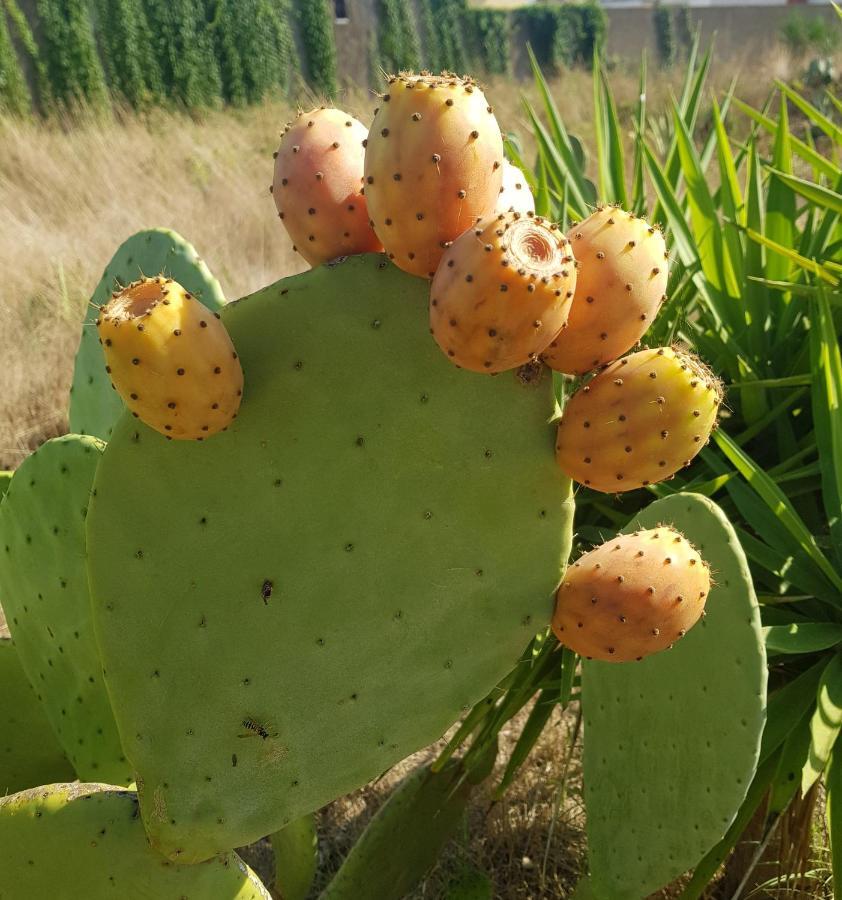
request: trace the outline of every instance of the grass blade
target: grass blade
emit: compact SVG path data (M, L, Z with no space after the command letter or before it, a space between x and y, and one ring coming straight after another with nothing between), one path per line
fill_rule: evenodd
M842 591L842 578L826 558L817 545L814 536L804 523L786 496L766 473L737 445L720 429L714 433L715 441L725 455L788 531L814 564L838 591Z
M842 724L842 656L836 654L827 665L820 680L817 695L817 705L811 721L811 738L810 751L802 772L801 785L802 793L806 793L823 772L827 765Z
M833 212L842 216L842 195L831 189L814 183L795 176L790 172L783 172L776 168L769 167L768 171L781 182L789 186L793 191L806 199L812 204Z
M824 157L808 144L790 135L790 142L794 153L813 167L814 171L818 174L822 174L834 181L838 178L842 170L831 161ZM757 124L769 133L775 135L777 131L777 124L775 120L765 115L737 98L734 98L734 104L745 114Z
M815 375L815 388L812 394L812 409L822 475L822 497L837 561L842 567L842 355L830 305L826 297L820 295L812 304L814 315L810 330L811 367Z

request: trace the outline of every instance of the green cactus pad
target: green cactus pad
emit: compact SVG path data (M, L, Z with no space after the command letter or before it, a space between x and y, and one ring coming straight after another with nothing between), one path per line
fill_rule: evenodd
M603 900L640 900L695 865L724 835L740 807L756 768L766 709L766 660L758 607L746 558L731 525L717 505L698 494L677 494L650 504L623 531L669 525L686 535L711 567L715 581L706 604L706 617L669 650L632 663L585 662L582 675L585 734L584 775L592 891Z
M0 498L1 500L7 490L12 478L13 472L11 471L0 471Z
M54 735L51 727L21 667L16 650L11 641L0 628L0 796L43 784L70 780L75 777L72 769Z
M194 248L177 233L164 229L154 229L139 232L127 239L119 248L105 270L89 304L82 328L71 390L69 416L71 432L96 436L108 440L113 426L124 407L105 371L105 363L95 324L99 307L110 299L112 292L145 275L150 276L164 273L176 280L213 311L223 307L225 299L220 286Z
M243 405L231 429L202 443L169 442L127 415L119 421L100 466L88 526L89 568L97 633L124 747L138 774L141 810L153 844L172 857L191 861L254 840L362 785L410 753L430 743L509 671L534 632L547 623L571 538L572 502L570 484L554 463L552 379L509 373L493 378L457 370L441 353L427 332L428 283L400 273L382 257L368 254L282 281L224 309L223 317L246 372Z
M25 460L16 472L0 508L0 598L25 674L33 686L59 741L81 779L105 778L112 783L130 784L133 778L121 748L105 687L91 620L90 601L85 561L85 522L93 479L104 445L95 438L70 435L48 441Z
M37 898L60 897L64 900L97 900L101 898L144 898L209 900L270 900L270 895L249 867L233 852L194 866L175 865L150 849L138 814L136 793L102 784L74 784L44 786L0 799L0 898Z

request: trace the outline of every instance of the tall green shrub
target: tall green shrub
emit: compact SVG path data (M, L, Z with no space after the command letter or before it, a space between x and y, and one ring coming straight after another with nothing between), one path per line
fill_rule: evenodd
M496 9L470 9L467 15L467 21L472 37L472 53L479 67L489 74L507 74L510 69L510 49L509 40L510 18L508 11Z
M422 60L425 66L436 72L444 68L441 56L441 50L439 36L433 15L431 0L418 0L417 7L419 18L419 24L422 48Z
M53 97L60 104L83 103L99 107L107 101L107 93L103 71L96 49L88 3L84 0L37 0L36 7L39 17L44 48L44 57Z
M310 83L315 89L328 96L335 94L337 89L336 51L331 14L326 0L297 0L297 11L299 20L301 37L304 46Z
M222 93L226 101L235 105L260 102L274 87L285 91L289 86L291 69L294 61L294 48L286 4L277 3L272 0L215 0L211 29L222 78Z
M656 45L659 61L663 67L673 66L676 56L676 44L673 23L669 8L664 6L660 2L656 2L653 9Z
M14 41L27 57L34 73L36 99L36 103L42 112L48 111L51 105L52 97L47 69L26 17L22 11L16 0L5 0L5 9L11 25L11 33Z
M160 66L164 87L169 97L189 108L198 108L216 104L221 94L221 77L202 3L198 0L146 0L146 13L150 31L149 37Z
M160 67L149 38L149 28L145 12L140 0L97 0L97 33L105 71L111 92L125 99L132 107L139 108L158 101L162 98L164 91Z
M467 4L466 0L431 0L432 12L438 35L440 55L440 67L462 74L466 73L470 67L468 43L466 36L466 24Z
M602 4L596 0L588 0L576 7L580 20L580 40L577 52L577 61L585 65L591 65L594 54L601 53L604 49L608 27L608 17Z
M515 22L525 38L531 45L540 64L552 70L577 65L589 66L595 53L599 52L604 45L607 28L607 16L599 3L589 0L580 4L563 4L540 2L534 5L517 9L515 13Z
M15 49L12 43L5 14L0 6L0 114L10 114L18 116L24 116L29 112L31 105L31 100Z
M683 55L687 55L692 45L693 38L691 13L688 5L684 4L674 8L674 27L677 43L680 48Z
M420 44L409 0L378 0L377 6L378 16L378 42L380 63L384 70L391 73L403 70L417 70L421 66Z

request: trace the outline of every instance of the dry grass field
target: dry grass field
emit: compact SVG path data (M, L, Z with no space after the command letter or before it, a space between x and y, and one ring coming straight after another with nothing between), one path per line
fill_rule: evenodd
M134 231L155 226L171 227L193 242L232 299L306 267L294 253L275 214L268 188L279 129L289 116L289 106L277 102L242 111L212 112L197 118L170 112L57 122L0 121L0 351L0 468L12 468L45 438L66 431L67 394L82 311L114 249ZM592 136L590 75L572 71L555 80L554 91L570 129L588 145ZM520 87L502 80L487 86L503 128L518 135L528 151L529 143ZM787 75L787 58L770 55L760 73L755 69L743 79L741 97L761 103L775 75ZM639 89L635 72L616 70L611 77L622 119L628 121ZM650 77L649 109L665 109L671 92L677 92L682 74L679 66L670 73ZM375 98L361 91L348 91L338 103L368 123ZM736 66L718 62L710 83L722 94L735 73Z
M172 227L194 243L231 300L303 268L278 221L268 189L279 130L291 110L280 102L242 111L211 112L198 117L169 112L44 122L0 121L0 468L13 468L46 438L66 431L66 405L78 332L85 305L114 249L134 231L154 226ZM414 896L432 898L446 896L446 887L467 865L492 873L497 898L566 897L582 869L584 838L578 753L566 754L574 717L556 715L505 800L495 804L480 792L461 840L452 845L436 870ZM330 873L407 764L401 769L323 812L323 879ZM592 137L590 75L572 71L555 80L553 90L570 130L588 146ZM487 86L503 128L518 135L530 156L526 122L519 99L532 88L500 81ZM770 54L761 67L753 65L740 80L738 94L750 103L762 104L775 76L791 75L787 58ZM669 73L652 73L648 102L650 110L665 110L683 75L680 66ZM611 76L622 121L628 122L638 91L636 72L617 69ZM368 123L375 98L361 91L349 91L337 103ZM709 82L721 96L742 63L718 61ZM515 724L503 740L514 741ZM433 748L415 758L432 758Z

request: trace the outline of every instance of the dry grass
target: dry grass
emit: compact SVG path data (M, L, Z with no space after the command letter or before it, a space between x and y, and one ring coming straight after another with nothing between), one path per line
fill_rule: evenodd
M65 432L67 396L82 309L117 244L137 230L158 225L174 228L192 241L233 299L303 267L276 218L267 189L278 132L290 111L285 104L273 103L244 111L209 113L198 119L158 110L145 116L123 115L106 120L82 119L75 122L0 122L0 266L0 467L15 467L25 455L47 437ZM575 70L556 79L553 89L571 130L592 145L590 74ZM530 159L528 131L520 103L521 87L502 80L487 86L503 128L521 136ZM742 94L750 102L761 101L774 75L787 75L785 58L769 55L764 72L753 69ZM628 121L639 90L633 70L617 69L611 76L622 121ZM648 100L651 110L665 109L671 93L679 90L680 67L668 75L652 77ZM339 103L368 122L373 98L362 91L349 91ZM735 72L735 64L716 64L709 84L720 94Z

